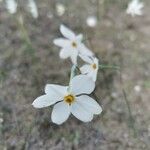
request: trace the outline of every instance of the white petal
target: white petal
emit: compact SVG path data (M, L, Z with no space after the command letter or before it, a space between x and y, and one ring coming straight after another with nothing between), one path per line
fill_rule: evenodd
M45 87L45 94L46 92L47 96L48 94L52 101L53 100L58 101L63 100L63 98L66 94L67 93L67 89L68 87L67 86L63 86L55 84L47 84Z
M71 52L70 56L72 63L76 65L77 63L78 51L75 49L69 51Z
M79 55L83 61L88 62L86 63L92 64L93 62L93 57L92 57L85 55L79 54Z
M66 39L60 38L56 39L53 41L54 44L60 47L68 47L70 45L70 41Z
M70 55L69 51L66 47L66 50L65 48L61 50L59 56L61 57L59 58L65 59L69 57Z
M52 98L48 95L43 95L35 99L33 103L31 104L36 108L41 108L49 106L55 103L56 103L55 99L50 99Z
M82 95L82 96L77 97L77 100L80 104L81 102L81 105L85 107L86 110L94 114L100 114L102 111L102 109L100 105L92 98L86 95Z
M68 118L70 114L70 106L67 104L63 102L60 102L56 104L53 109L51 116L52 122L53 122L59 125L66 121Z
M83 36L84 35L80 34L76 36L76 38L80 43L83 39Z
M84 65L80 68L80 70L82 74L86 74L92 71L91 65L86 65L88 64Z
M90 94L92 91L93 93L93 91L95 87L95 82L90 78L86 75L77 75L79 76L75 76L71 81L70 85L72 93L76 95L82 94L87 93L85 94Z
M88 122L92 120L93 118L93 114L86 110L81 104L82 103L80 103L76 101L77 102L74 102L71 106L71 112L75 117L84 122Z
M65 37L69 39L74 39L75 37L75 36L74 32L70 30L70 29L63 25L60 26L60 31L63 35Z
M91 70L91 72L87 72L89 73L85 74L95 82L96 80L96 76L97 76L94 70Z
M17 12L17 8L18 4L17 4L16 0L6 0L6 8L8 9L9 13L13 14Z
M95 70L89 74L89 77L91 77L95 83L95 80L96 82L98 70L97 69Z
M100 64L99 63L99 62L98 58L94 57L93 60L96 65Z
M85 45L81 43L81 44L78 45L78 49L81 55L90 56L92 57L94 55L92 51L88 49Z

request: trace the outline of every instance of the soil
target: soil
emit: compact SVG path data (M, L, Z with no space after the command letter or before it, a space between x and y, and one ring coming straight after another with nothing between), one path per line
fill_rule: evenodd
M62 2L66 7L66 13L61 17L56 14L55 6L58 1L38 0L37 3L39 10L39 19L33 19L25 8L25 4L22 4L20 11L13 15L9 14L5 8L4 2L0 2L0 96L0 150L111 150L150 150L150 143L150 74L150 17L149 13L150 9L150 0L143 1L145 5L142 16L131 17L125 13L125 11L129 0L100 0L99 2L95 0L78 0L74 1L64 0ZM59 27L61 23L65 24L77 33L83 33L85 38L84 42L97 56L102 64L116 65L120 66L120 70L110 69L100 69L97 80L95 93L98 97L97 101L102 105L103 112L100 116L95 116L93 121L89 123L85 123L78 121L75 117L71 116L63 125L59 126L52 123L50 118L52 107L40 109L36 109L31 106L34 99L44 93L44 86L48 83L52 83L66 85L68 84L71 65L70 60L61 60L59 57L59 48L53 44L53 39L62 36L59 32ZM98 18L98 24L93 28L86 26L86 18L90 15L96 15ZM21 15L23 19L23 26L17 22ZM132 116L130 116L128 105L130 107ZM27 33L28 37L24 34L23 27Z

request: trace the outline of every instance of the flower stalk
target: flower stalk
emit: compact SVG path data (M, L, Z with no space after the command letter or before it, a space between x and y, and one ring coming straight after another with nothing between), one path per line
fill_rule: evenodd
M99 69L114 69L119 70L121 68L119 66L109 65L101 64L100 66L99 64Z
M27 47L29 53L33 54L34 52L34 48L33 50L32 44L27 31L24 25L24 20L22 14L20 14L19 17L16 18L18 23L18 25L20 29L22 38L24 41Z

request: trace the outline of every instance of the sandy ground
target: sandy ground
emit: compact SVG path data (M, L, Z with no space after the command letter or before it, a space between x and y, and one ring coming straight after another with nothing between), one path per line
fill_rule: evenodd
M62 1L68 9L63 16L59 17L56 12L55 7L56 1L38 0L38 4L40 16L37 20L33 19L25 9L21 9L24 20L24 26L28 34L31 41L32 47L26 43L22 34L22 28L18 25L16 17L20 14L10 15L4 7L4 3L0 2L0 97L0 150L111 150L150 150L150 97L150 49L149 51L150 43L150 0L144 0L145 6L143 16L133 18L125 14L125 10L128 0L104 0L103 4L101 0L97 5L97 0L80 0ZM102 63L117 65L121 67L120 71L111 69L99 70L96 92L97 97L99 98L98 102L102 105L103 109L102 115L96 116L92 122L86 124L79 121L71 116L68 121L62 125L58 126L52 123L50 118L51 108L40 109L34 109L31 105L34 99L43 93L45 84L48 83L68 84L70 70L71 64L69 60L59 60L59 49L52 44L53 39L60 36L59 26L62 22L71 28L77 33L83 33L87 40L85 40L86 45L93 50L100 59ZM98 15L99 20L97 26L93 28L86 27L86 19L88 15ZM131 124L128 108L125 100L129 101L134 122ZM134 135L133 124L135 125L135 131L138 135ZM120 75L122 80L120 82Z

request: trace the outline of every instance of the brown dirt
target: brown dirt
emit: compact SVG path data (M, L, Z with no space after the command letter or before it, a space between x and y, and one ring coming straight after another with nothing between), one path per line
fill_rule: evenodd
M99 3L99 11L97 11L97 7L96 0L78 0L69 2L69 0L63 1L67 7L67 11L62 17L58 17L55 10L55 1L42 1L38 0L38 4L40 16L36 21L25 10L22 12L24 17L24 25L29 35L32 44L32 48L25 42L20 29L16 21L17 15L11 15L4 9L4 3L0 2L0 77L1 83L0 88L0 150L111 150L148 150L150 146L150 92L150 49L150 17L149 13L150 7L150 0L145 0L144 16L133 18L125 14L125 9L127 4L127 0L115 0L104 0L105 4ZM108 69L99 71L98 79L97 83L96 94L99 98L99 102L102 106L104 111L102 115L96 116L92 122L86 124L79 121L71 116L68 121L62 125L58 126L52 123L50 118L51 108L41 109L40 110L32 108L31 104L36 97L42 94L46 83L51 83L66 84L68 83L71 64L69 60L59 60L59 49L52 43L53 39L60 36L59 26L62 22L78 33L82 32L87 38L85 42L96 54L100 58L101 62L121 66L121 75L123 82L120 82L120 72L115 70ZM123 93L123 88L129 101L137 132L135 137L129 121L129 114ZM87 27L85 21L87 16L91 14L96 14L99 13L99 20L98 25L94 28ZM47 13L54 15L50 18L47 17ZM141 90L136 89L140 86Z

